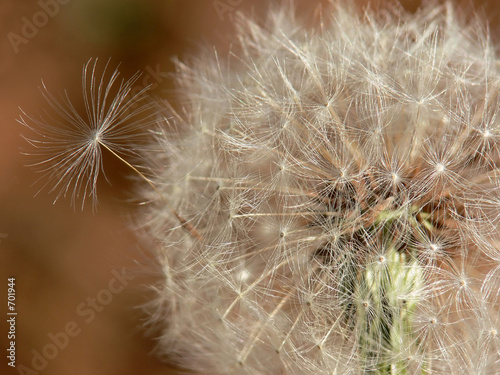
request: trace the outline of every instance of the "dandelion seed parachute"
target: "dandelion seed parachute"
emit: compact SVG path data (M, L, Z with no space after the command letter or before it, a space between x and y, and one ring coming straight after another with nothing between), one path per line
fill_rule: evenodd
M82 86L85 112L82 114L66 93L57 98L50 93L43 83L41 91L53 112L46 111L43 116L33 117L23 113L18 121L31 130L31 135L24 137L34 148L28 153L37 160L32 164L42 175L43 187L49 186L50 192L57 192L54 202L71 192L71 204L76 207L80 200L82 209L87 198L91 197L93 208L97 207L97 196L96 187L98 176L103 169L102 162L102 147L119 156L132 158L138 156L133 144L143 144L145 140L144 127L150 126L156 118L153 103L145 100L148 87L133 93L134 84L141 74L136 74L128 80L119 80L119 72L116 70L107 75L109 60L100 76L98 72L98 59L90 59L84 67Z
M164 274L150 320L163 328L158 349L194 372L216 374L500 374L500 276L499 217L500 61L481 23L462 21L449 1L442 5L432 3L414 14L361 12L342 3L323 13L319 29L306 29L286 5L276 9L265 26L241 16L237 19L239 47L232 62L205 54L188 64L178 63L177 77L183 105L179 113L170 108L167 124L157 139L163 150L152 156L160 166L155 182L174 207L200 234L195 238L179 226L175 215L160 202L149 208L147 230L159 243L158 257ZM146 200L155 200L155 194L146 191Z

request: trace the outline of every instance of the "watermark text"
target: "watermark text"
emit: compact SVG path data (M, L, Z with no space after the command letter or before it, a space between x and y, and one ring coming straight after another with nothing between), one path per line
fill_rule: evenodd
M60 9L60 5L68 4L71 0L38 0L37 3L40 9L34 13L31 17L21 17L22 25L19 34L12 32L8 33L7 37L15 53L19 53L21 45L26 44L38 34L39 30L48 24L49 20L57 15Z
M228 15L228 19L231 19L237 7L238 7L242 4L243 0L216 0L213 2L213 6L218 16L220 21L224 21Z
M24 375L37 375L48 367L50 361L55 359L59 354L63 350L70 344L71 339L77 337L82 331L83 323L88 324L92 323L96 317L97 313L102 312L112 301L115 295L123 291L124 289L135 276L126 273L125 268L120 271L115 270L111 271L112 277L109 281L106 287L98 291L95 296L89 297L84 301L77 305L75 309L76 315L84 321L79 324L77 320L68 321L60 331L55 333L50 332L47 334L48 342L40 349L32 349L31 367L21 364L16 367L19 374Z
M16 281L15 277L10 277L6 280L8 281L7 302L7 321L9 329L7 335L8 342L9 348L7 349L7 353L8 365L12 367L16 367L16 319L17 315L16 306Z

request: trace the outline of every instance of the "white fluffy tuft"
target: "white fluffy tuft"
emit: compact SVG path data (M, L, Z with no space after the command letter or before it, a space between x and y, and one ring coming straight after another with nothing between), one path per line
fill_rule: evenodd
M150 321L161 326L159 352L202 374L377 374L485 374L500 374L500 64L485 27L458 18L451 3L429 4L415 14L363 11L339 3L323 13L316 29L308 28L295 17L290 5L276 8L264 27L240 15L237 21L239 47L226 60L206 53L188 64L177 63L181 111L177 112L169 105L154 145L141 143L157 116L153 102L143 102L145 89L135 94L132 86L139 76L120 82L116 70L107 83L95 73L96 62L85 65L83 82L85 113L81 116L66 94L59 99L44 91L44 95L57 114L36 119L23 114L19 121L36 133L28 139L34 148L38 166L60 196L71 193L73 204L90 196L96 203L96 185L102 162L102 147L118 158L150 185L140 196L147 204L142 227L158 244L162 276ZM151 165L159 166L151 178L140 171ZM139 152L148 165L133 166Z
M183 113L171 112L166 131L157 138L165 151L157 155L167 167L159 171L156 181L176 212L160 203L149 211L151 233L158 239L165 278L159 293L159 304L169 307L154 318L164 327L159 349L195 372L215 374L492 374L500 371L500 276L499 217L500 62L483 27L459 20L450 3L428 6L414 14L378 15L339 5L326 14L318 30L305 29L287 7L274 12L265 27L241 16L238 21L240 49L231 64L206 55L188 65L177 64ZM196 236L177 221L179 216L197 230Z

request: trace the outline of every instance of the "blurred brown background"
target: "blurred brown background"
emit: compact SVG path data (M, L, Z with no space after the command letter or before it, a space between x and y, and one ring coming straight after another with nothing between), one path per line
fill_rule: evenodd
M137 274L138 264L148 261L146 256L136 249L136 241L128 227L136 209L136 205L126 202L135 186L128 178L130 171L118 161L108 157L104 161L106 173L111 185L101 180L98 187L100 205L95 215L88 204L83 212L73 210L68 199L52 204L53 196L44 191L34 198L37 188L31 185L38 176L26 166L30 159L19 152L28 146L19 134L24 131L16 121L20 107L31 115L41 111L46 105L38 89L42 79L54 94L68 88L70 95L80 91L82 65L95 56L103 62L111 58L111 67L119 66L124 78L138 71L160 70L164 74L155 89L155 94L172 98L172 81L166 74L173 71L172 56L183 57L195 53L199 45L209 43L225 51L234 35L230 20L235 11L254 12L258 18L264 16L269 0L49 0L32 1L4 0L0 5L0 275L0 340L1 344L0 373L22 373L7 366L6 352L7 344L7 277L16 277L16 364L33 369L32 361L35 355L44 351L54 358L47 361L42 371L26 372L30 374L91 374L95 375L162 374L177 373L175 369L150 354L154 346L154 333L148 338L141 327L145 317L138 307L152 297L144 286L155 281L155 277ZM108 284L124 266L137 276L108 302ZM48 347L52 342L49 336L64 331L68 322L75 322L79 330L55 355ZM476 3L485 6L485 13L492 22L492 32L498 37L498 11L494 1ZM88 297L106 299L107 306L90 307ZM296 0L303 10L311 10L318 1ZM408 10L415 10L420 2L410 0L403 3ZM82 314L83 310L93 309L95 317L90 323L84 321L91 316ZM24 29L27 21L38 23L35 29Z

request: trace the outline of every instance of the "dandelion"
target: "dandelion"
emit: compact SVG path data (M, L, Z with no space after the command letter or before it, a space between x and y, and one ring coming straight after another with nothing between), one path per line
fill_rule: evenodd
M206 53L188 64L176 63L181 110L168 105L157 129L154 150L145 154L157 168L150 181L154 189L140 190L146 212L140 222L157 245L162 278L156 287L157 299L150 305L151 323L159 326L158 351L198 374L495 374L500 372L500 197L499 191L500 137L500 63L486 30L479 22L460 19L450 2L429 4L416 13L362 11L338 1L321 14L317 29L306 28L288 5L277 6L264 26L241 15L236 18L239 44L227 60ZM104 132L85 131L83 161L72 154L42 162L49 174L86 189L95 185L100 158L92 154L102 146L114 151L115 142L105 143ZM61 145L49 130L49 141L33 144L44 149ZM116 152L129 153L125 145Z
M99 173L103 171L102 160L102 147L124 161L123 157L136 155L133 144L145 137L143 127L151 123L154 118L153 103L144 99L148 87L133 93L134 84L141 74L136 74L127 81L119 79L119 74L116 69L109 77L105 74L109 64L109 60L100 79L97 74L97 59L88 61L83 70L83 99L86 113L81 114L73 104L66 92L59 98L52 96L44 84L41 90L46 100L56 115L48 112L38 118L29 116L23 112L18 122L30 129L35 135L25 137L35 150L29 153L38 159L33 165L43 174L44 185L53 184L49 190L57 193L54 202L71 191L71 200L74 207L80 198L82 210L86 198L91 196L94 209L97 204L96 186Z
M318 29L306 29L286 6L275 10L264 26L241 16L237 20L239 47L231 61L203 56L188 65L177 63L183 113L171 110L165 130L158 139L164 150L159 156L168 167L158 170L155 180L179 214L193 225L201 236L196 238L175 226L175 217L164 213L161 203L149 209L149 231L160 243L159 257L164 275L153 319L163 327L158 349L198 373L229 374L489 374L500 372L498 331L500 273L498 165L500 64L485 29L477 22L465 22L458 17L451 3L429 5L415 14L363 12L341 4L322 14Z

